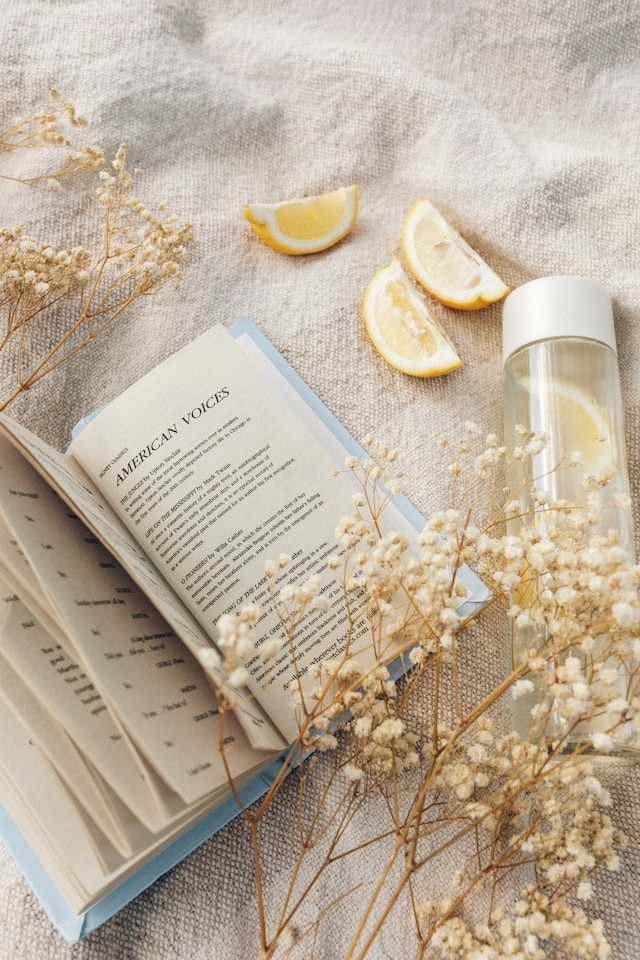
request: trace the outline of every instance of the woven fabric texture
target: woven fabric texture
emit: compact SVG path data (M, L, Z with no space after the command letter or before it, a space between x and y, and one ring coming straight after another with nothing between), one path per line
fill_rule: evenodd
M3 130L54 85L92 122L84 136L112 153L125 141L131 164L143 170L136 192L193 222L197 241L181 290L138 302L92 345L13 403L8 413L62 450L75 423L215 322L226 324L248 314L356 438L370 432L397 447L406 477L405 492L423 513L444 506L448 473L434 442L440 433L458 437L470 416L488 431L501 432L501 306L466 314L433 305L465 363L461 370L447 377L419 381L396 372L374 351L364 331L360 303L371 275L400 252L400 230L406 212L417 198L426 194L511 287L548 274L576 274L600 280L613 293L634 506L640 491L640 228L636 210L640 185L639 86L640 12L634 0L455 0L405 0L324 0L304 4L288 0L109 0L8 0L0 24L0 110ZM0 960L236 960L257 956L250 850L242 823L234 822L79 946L67 946L54 930L4 848L0 847ZM362 209L352 233L331 251L297 259L276 254L258 241L241 215L242 204L321 193L352 182L360 185ZM615 960L640 957L640 770L628 768L604 775L613 792L615 818L631 837L621 871L600 880L593 908L602 914ZM87 205L68 187L55 196L4 180L1 226L23 223L29 235L68 247L89 242ZM275 901L287 878L294 789L287 787L267 818L267 893ZM502 618L491 615L473 638L462 680L470 695L495 680L505 645ZM373 871L375 854L363 852L332 886L314 892L309 914ZM344 957L348 899L337 906L314 954L324 960ZM401 919L370 955L398 958L412 956ZM0 379L3 397L13 390L14 360L2 353ZM43 323L41 346L50 341L55 330ZM11 157L2 173L16 173Z

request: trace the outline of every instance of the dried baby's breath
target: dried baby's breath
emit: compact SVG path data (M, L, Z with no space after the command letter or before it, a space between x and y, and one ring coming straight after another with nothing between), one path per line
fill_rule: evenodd
M50 90L48 99L34 108L29 114L16 120L8 129L0 134L0 157L22 151L43 151L50 157L52 147L64 150L62 162L58 158L57 153L46 171L21 175L17 173L11 176L0 171L0 179L43 185L47 188L56 191L60 189L60 180L72 174L103 169L105 163L104 150L89 144L76 149L69 138L74 129L87 126L87 120L77 115L75 105L70 101L63 101L57 90Z
M132 194L134 179L127 169L125 148L121 145L109 166L103 150L93 145L73 146L68 133L87 124L70 101L63 101L57 91L51 91L49 102L13 124L0 138L0 157L13 154L19 159L37 150L57 155L64 150L64 160L50 163L45 171L23 175L0 173L0 179L41 186L59 193L61 179L76 173L98 178L93 219L88 224L88 241L79 245L74 237L46 240L28 235L21 226L0 228L0 351L11 356L15 371L15 386L0 402L0 410L89 344L141 297L154 294L167 284L178 285L192 239L192 226L164 213L163 204L155 211ZM44 327L57 333L45 339L41 334ZM92 242L95 236L101 238L97 249Z
M368 437L365 460L349 456L344 467L357 481L352 513L339 518L336 531L337 550L327 563L327 581L340 583L343 600L344 653L318 659L308 678L298 671L289 689L300 733L270 791L255 808L243 810L251 838L257 879L261 957L309 956L321 937L323 921L344 898L352 924L345 959L368 957L403 915L413 924L416 960L499 960L506 955L541 960L551 955L601 960L612 955L598 913L592 878L597 871L619 871L625 840L610 816L611 798L597 777L590 754L637 751L640 745L638 654L640 650L640 571L611 534L595 534L599 518L592 495L607 479L588 479L582 504L555 503L537 494L525 512L518 491L505 488L506 450L470 422L461 441L440 440L437 445L451 456L452 493L449 507L433 514L415 541L385 526L384 511L400 480L393 452ZM298 843L284 902L271 904L262 890L262 865L270 855L261 831L262 821L292 767L297 769L299 796L289 834ZM476 643L484 613L499 604L506 610L506 627L524 636L524 652L493 688L472 696L475 686L461 674L465 646ZM287 583L288 563L267 560L265 570L286 645L295 660L297 632L323 595L322 581L316 576L302 584ZM327 903L308 926L298 923L303 910L337 879L346 858L366 852L369 875ZM253 642L247 643L247 623L258 623L255 609L247 608L220 621L231 671L253 654ZM462 613L466 592L457 575L464 563L477 570L492 590L484 609ZM525 468L545 445L547 437L522 431L516 457ZM528 716L527 730L504 732L494 721L513 708ZM389 673L390 652L403 653L412 671L399 683ZM365 616L368 644L354 652L351 644L355 623ZM485 512L476 516L469 501L484 491ZM293 926L300 932L294 945L285 933ZM446 874L453 858L458 868Z

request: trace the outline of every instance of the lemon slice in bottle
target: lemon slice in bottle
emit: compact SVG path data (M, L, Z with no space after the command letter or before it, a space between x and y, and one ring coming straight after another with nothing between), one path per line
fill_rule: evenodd
M432 377L448 373L462 366L462 362L436 318L432 315L395 257L388 266L378 271L371 280L364 297L363 312L367 331L375 347L391 365L402 372L419 377Z
M581 453L582 465L585 472L598 475L616 465L616 453L614 435L607 416L595 399L582 389L569 382L554 378L547 388L534 377L523 377L522 384L529 394L537 396L535 408L544 411L545 429L550 435L550 440L560 455L567 456L575 452ZM554 428L555 424L562 424L561 436ZM532 422L532 429L537 431L543 427Z
M454 229L426 197L415 202L406 217L402 231L402 247L410 270L427 292L440 302L457 309L474 310L479 309L504 297L510 291L500 278Z
M243 209L243 213L258 237L271 248L279 252L296 255L319 252L332 246L348 234L356 220L358 211L358 187L353 185L324 194L276 203L249 203Z

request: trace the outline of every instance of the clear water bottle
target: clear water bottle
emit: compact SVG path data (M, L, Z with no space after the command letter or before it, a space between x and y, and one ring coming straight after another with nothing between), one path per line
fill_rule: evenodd
M512 292L504 303L503 324L505 442L510 463L507 480L510 492L519 502L519 518L510 521L510 532L516 532L524 522L536 524L541 535L556 516L531 498L534 488L551 502L569 501L578 505L585 502L585 475L612 478L597 494L599 523L591 533L614 532L631 561L634 556L634 537L625 446L623 415L611 297L599 283L578 276L556 276L531 281ZM613 729L606 712L572 725L558 711L541 676L534 688L515 702L515 727L522 736L545 737L552 741L564 736L568 748L578 743L589 753L602 753L618 759L637 761L640 757L630 724L618 724L611 736L602 733ZM515 667L545 643L541 628L512 627L512 657ZM547 434L547 444L526 464L510 456L523 442L520 426L531 432ZM635 679L628 660L606 664L618 677L610 698L630 696ZM571 655L579 658L581 671L591 684L599 681L589 666L607 639L600 637L591 656L578 646ZM537 725L532 725L531 708L544 702L550 706Z

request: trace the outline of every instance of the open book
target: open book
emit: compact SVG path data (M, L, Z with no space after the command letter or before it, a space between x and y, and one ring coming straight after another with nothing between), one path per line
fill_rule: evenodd
M298 634L297 667L303 678L323 655L339 655L342 643L340 589L326 571L326 560L336 550L333 532L340 516L350 512L354 485L348 473L333 475L349 453L361 453L341 427L248 320L230 328L215 327L141 379L76 432L69 452L63 456L7 417L0 417L0 802L0 831L55 921L70 940L91 930L238 812L218 750L221 737L240 794L248 803L267 788L272 765L298 732L288 690L294 671L287 649L266 664L257 654L248 661L250 680L234 714L219 715L216 694L225 684L216 628L219 617L253 601L260 609L256 635L258 642L282 632L267 595L263 564L285 552L292 558L285 578L304 580L316 572L325 574L328 605ZM422 521L402 497L389 508L387 524L411 534ZM488 592L469 570L462 571L470 605L485 602Z

